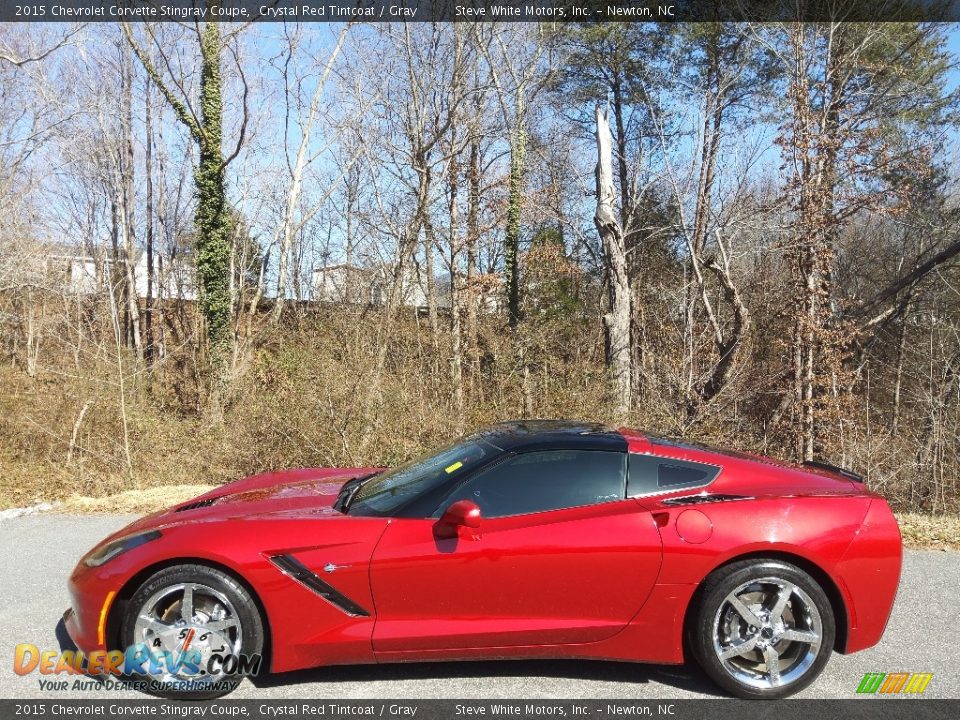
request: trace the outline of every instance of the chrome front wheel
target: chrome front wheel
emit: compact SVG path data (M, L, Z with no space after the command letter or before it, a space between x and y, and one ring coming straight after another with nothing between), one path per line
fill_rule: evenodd
M147 678L146 691L164 697L178 699L209 699L227 694L241 682L245 675L259 672L265 640L264 623L255 600L245 585L235 577L218 569L201 565L185 564L161 569L145 580L126 602L119 635L120 645L134 662L133 673Z
M204 583L184 582L163 587L147 599L137 613L134 628L134 642L144 644L154 653L174 658L190 655L191 663L207 668L213 655L238 655L242 646L242 622L236 609L226 594ZM165 682L194 679L195 673L189 671L189 666L174 663L164 669L160 679ZM209 673L205 672L205 681L213 682L228 676L221 665Z

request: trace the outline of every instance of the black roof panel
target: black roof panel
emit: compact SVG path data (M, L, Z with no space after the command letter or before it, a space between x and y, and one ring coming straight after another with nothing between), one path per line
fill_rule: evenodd
M554 449L585 449L627 451L627 441L614 427L598 423L560 420L517 420L498 423L477 431L469 437L483 440L501 449L508 451Z

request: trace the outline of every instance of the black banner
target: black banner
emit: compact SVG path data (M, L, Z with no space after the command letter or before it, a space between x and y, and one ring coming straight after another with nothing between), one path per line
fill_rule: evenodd
M18 718L110 718L114 717L217 718L268 720L383 718L390 720L513 720L640 718L660 718L664 720L695 720L729 717L739 720L809 720L813 718L843 718L847 720L954 720L960 711L960 700L927 700L920 697L905 699L871 697L870 699L757 701L729 700L665 700L661 701L601 700L324 700L221 700L193 703L156 700L0 700L0 718L7 720Z
M551 0L0 0L0 22L183 22L206 21L229 22L343 22L347 21L382 22L490 21L503 22L683 22L728 20L733 21L960 21L960 0Z

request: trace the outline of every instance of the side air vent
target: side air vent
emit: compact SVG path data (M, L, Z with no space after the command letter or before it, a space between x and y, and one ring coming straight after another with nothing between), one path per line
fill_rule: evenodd
M324 581L294 557L289 555L276 555L270 557L269 561L283 573L306 587L348 615L358 617L368 617L370 613Z
M753 497L748 496L725 494L698 494L698 495L670 498L661 502L664 505L678 506L685 505L694 505L754 499Z
M178 507L174 512L182 512L208 507L214 504L220 498L210 498L201 500Z

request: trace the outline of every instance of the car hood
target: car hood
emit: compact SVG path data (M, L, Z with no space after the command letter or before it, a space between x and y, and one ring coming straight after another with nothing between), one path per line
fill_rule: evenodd
M144 517L123 529L122 534L189 523L271 516L276 517L344 518L332 506L342 485L349 480L379 472L383 468L303 468L266 473L241 479L224 485L168 509Z

